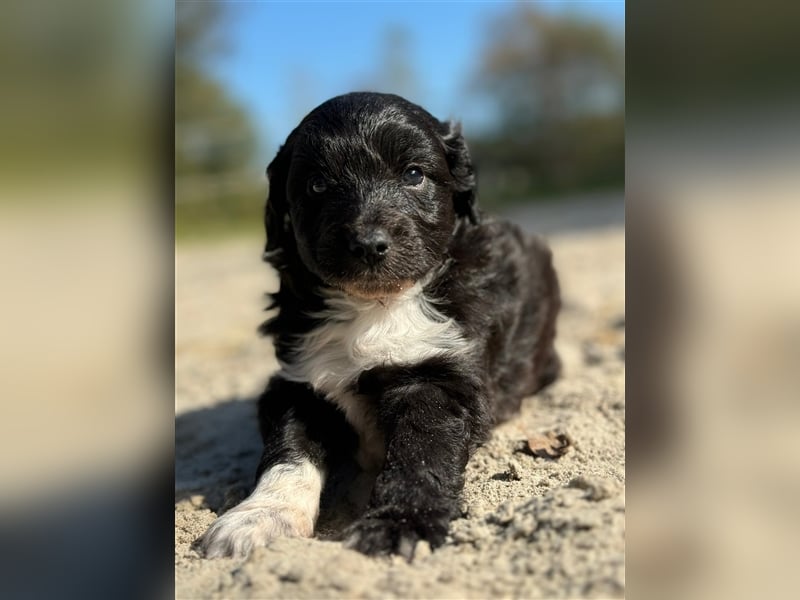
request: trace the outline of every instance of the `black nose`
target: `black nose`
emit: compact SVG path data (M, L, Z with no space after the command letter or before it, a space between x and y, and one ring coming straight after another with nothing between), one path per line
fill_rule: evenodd
M358 232L351 236L349 242L349 250L354 257L370 265L376 264L385 258L389 251L390 246L388 234L383 229L371 229L364 231Z

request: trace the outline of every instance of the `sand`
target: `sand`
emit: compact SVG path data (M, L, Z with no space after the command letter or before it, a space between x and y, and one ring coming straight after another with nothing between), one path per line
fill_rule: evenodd
M270 342L255 336L265 292L275 288L275 277L260 260L260 239L179 246L176 257L176 468L175 557L176 597L181 598L483 598L620 597L624 596L625 450L624 347L624 231L620 225L604 225L548 235L562 284L563 310L559 320L557 346L565 366L563 377L545 391L524 401L520 415L496 430L491 440L477 451L468 465L461 517L452 522L446 545L432 552L426 545L419 546L412 565L399 558L368 558L327 539L279 539L245 559L202 559L190 546L216 516L247 494L260 453L254 399L277 366ZM549 431L567 434L573 443L564 456L554 459L535 457L523 451L527 437Z

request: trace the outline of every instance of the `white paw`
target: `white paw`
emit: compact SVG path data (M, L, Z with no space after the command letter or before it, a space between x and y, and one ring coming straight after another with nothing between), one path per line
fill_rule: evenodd
M314 521L305 512L289 505L279 506L249 505L246 501L215 520L206 532L196 542L197 549L207 558L230 557L247 557L255 547L264 546L277 537L310 537L313 533Z
M255 489L247 499L214 521L207 531L194 543L199 552L209 558L229 556L246 557L255 547L264 546L277 537L309 537L313 534L314 524L318 514L320 495L325 473L307 460L296 462L276 464L261 475Z

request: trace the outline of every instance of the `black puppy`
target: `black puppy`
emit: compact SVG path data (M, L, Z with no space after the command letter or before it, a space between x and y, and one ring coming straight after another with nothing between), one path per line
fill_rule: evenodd
M434 548L444 542L450 520L457 515L467 459L478 444L486 440L492 425L513 415L523 398L556 379L561 365L553 347L556 316L560 306L558 286L548 247L511 224L482 219L476 207L476 182L468 150L458 126L436 120L423 109L393 94L353 93L331 99L312 111L295 129L268 168L270 188L265 217L267 240L265 257L280 273L280 289L273 297L277 314L261 328L273 338L281 367L259 401L259 419L265 446L253 494L216 520L198 543L207 556L242 555L278 536L312 536L325 479L353 455L364 470L378 473L365 514L346 532L347 545L367 554L399 553L411 558L417 540L427 540Z

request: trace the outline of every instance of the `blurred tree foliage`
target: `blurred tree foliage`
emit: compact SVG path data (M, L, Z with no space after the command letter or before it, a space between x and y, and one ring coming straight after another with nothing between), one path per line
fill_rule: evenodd
M0 128L3 143L0 147L0 183L38 186L62 177L69 181L82 180L81 173L92 172L91 182L138 176L138 171L146 161L142 159L143 148L153 142L154 131L141 124L154 122L153 105L149 98L152 75L149 71L151 58L160 59L157 34L143 25L146 11L134 3L110 3L97 0L77 0L70 2L45 3L33 2L5 3L0 20L0 67L3 109L0 113ZM45 193L43 199L64 202L63 195ZM99 192L100 202L116 201L116 196ZM0 202L12 201L14 194L0 194ZM84 191L76 194L84 200L91 196ZM148 52L138 48L148 43Z
M372 84L366 88L396 94L413 101L421 101L422 96L419 78L414 68L413 47L413 38L411 32L401 25L393 24L383 32L381 50L379 54L379 67Z
M258 227L264 194L264 182L254 177L253 162L256 145L254 129L244 109L228 96L223 86L212 78L203 62L226 49L220 26L228 9L224 3L180 3L176 4L175 121L176 223L178 236L232 229Z
M573 15L542 14L535 6L520 3L494 22L487 48L475 82L477 90L493 104L497 117L493 129L481 137L471 137L474 157L480 169L481 185L489 204L598 188L621 187L624 181L624 49L621 41L601 23L583 20Z

